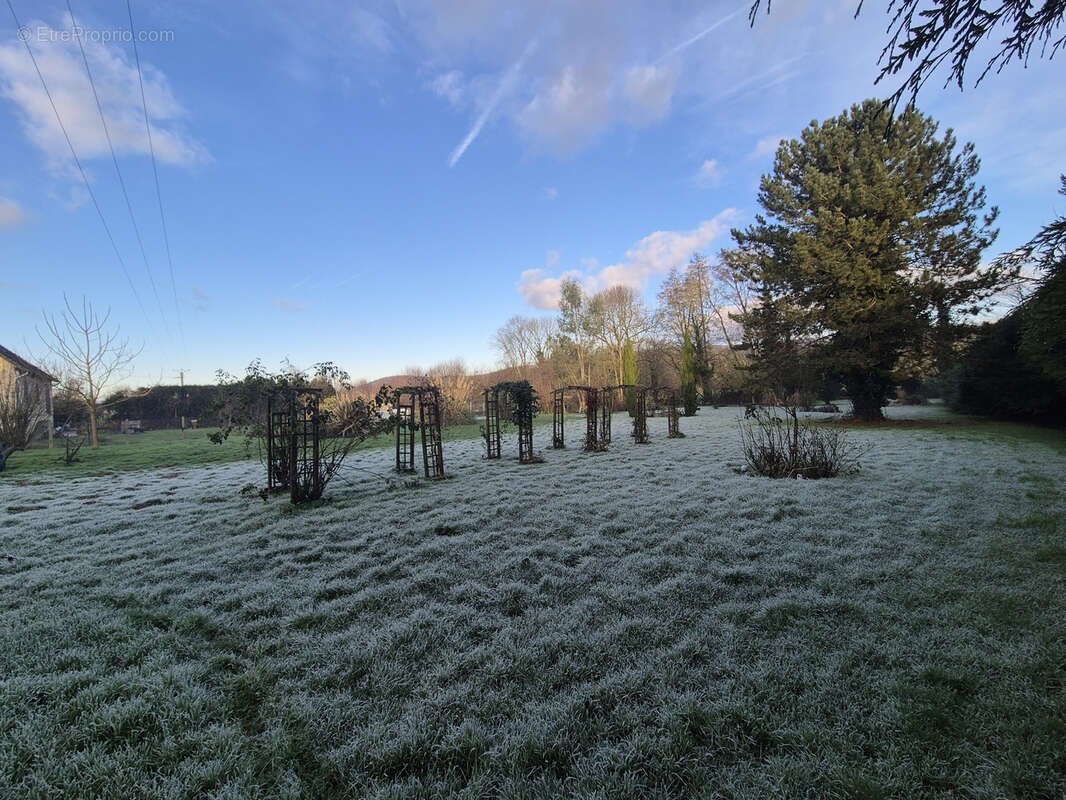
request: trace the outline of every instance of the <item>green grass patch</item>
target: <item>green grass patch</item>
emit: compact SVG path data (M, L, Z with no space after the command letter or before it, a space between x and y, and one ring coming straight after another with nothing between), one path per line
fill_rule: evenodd
M80 451L78 461L71 465L64 465L63 442L59 438L51 451L44 443L38 443L31 449L13 454L4 473L0 473L0 483L41 476L49 479L57 474L73 477L97 476L146 469L198 467L259 458L257 442L249 442L240 433L233 433L223 444L215 444L208 439L215 429L190 429L183 433L179 430L159 430L136 434L107 434L102 437L100 449L92 450L86 445ZM481 438L480 423L445 427L442 431L442 440L447 443ZM373 450L395 447L393 436L383 436L360 443L357 450ZM506 425L503 433L505 451L511 444L510 439L517 440L516 429ZM533 421L536 428L551 426L551 414L541 414Z

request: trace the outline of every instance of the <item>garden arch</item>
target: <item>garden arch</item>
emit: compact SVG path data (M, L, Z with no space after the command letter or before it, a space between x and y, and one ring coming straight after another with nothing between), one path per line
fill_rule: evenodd
M523 464L537 463L541 460L533 456L533 418L538 410L538 406L536 392L528 381L502 382L484 390L485 420L483 435L485 439L488 459L501 459L501 432L500 403L502 395L505 404L512 408L511 419L518 425L519 443L519 462Z
M273 492L288 489L293 503L321 498L325 483L322 471L320 441L322 422L319 406L322 390L314 387L294 386L270 394L267 399L267 490Z
M601 440L598 429L599 390L589 386L571 386L554 388L552 405L553 419L553 432L552 445L553 449L565 448L564 424L565 416L565 401L567 392L579 392L583 394L585 402L586 434L582 450L590 451L603 449L605 445Z
M420 429L424 473L426 478L437 479L444 477L444 468L442 444L440 390L435 386L406 386L393 390L393 402L396 415L396 443L395 468L397 472L410 473L415 471L415 431ZM416 423L416 408L418 413Z
M601 439L605 444L611 442L611 415L613 411L614 398L618 391L632 391L634 395L634 411L632 436L637 444L648 443L647 422L647 394L650 390L644 386L632 384L622 384L604 387L600 392L602 400L600 425L601 431Z
M679 430L680 408L680 392L676 389L665 387L657 387L649 389L656 406L665 406L668 420L668 438L680 438L684 435Z

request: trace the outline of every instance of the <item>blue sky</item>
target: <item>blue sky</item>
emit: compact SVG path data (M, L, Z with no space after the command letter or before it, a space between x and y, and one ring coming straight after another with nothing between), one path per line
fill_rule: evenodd
M856 21L851 0L774 0L773 14L748 28L745 3L515 2L246 2L132 2L140 56L174 270L171 282L152 172L125 2L71 0L148 259L142 259L81 58L65 2L12 0L141 302L137 301L89 198L9 12L0 21L0 343L19 351L42 351L33 329L43 310L59 311L63 292L108 306L129 337L146 345L130 382L170 381L184 367L187 380L209 382L219 367L237 373L255 356L271 365L334 360L355 376L374 377L462 355L472 367L492 367L491 335L512 314L550 314L560 277L571 274L593 290L618 282L636 285L652 299L664 273L699 249L711 255L729 243L728 229L751 221L759 176L770 169L776 142L867 97L886 94L898 84L873 85L888 18L871 2ZM990 202L1001 206L1001 235L989 257L1023 242L1061 209L1057 175L1066 169L1066 90L1061 59L1008 67L974 89L978 61L964 93L933 80L919 98L919 107L977 147Z

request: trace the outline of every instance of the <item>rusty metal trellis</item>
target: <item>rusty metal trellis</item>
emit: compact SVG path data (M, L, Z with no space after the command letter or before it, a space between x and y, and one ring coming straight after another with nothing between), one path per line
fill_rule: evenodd
M565 401L565 389L559 388L552 391L552 403L553 425L552 449L561 449L565 447L564 435Z
M488 459L501 459L501 433L499 399L499 387L491 387L484 390L485 421L484 432Z
M668 407L668 434L669 438L680 438L682 435L679 428L680 413L679 404L679 392L673 388L665 390Z
M528 382L502 382L484 390L486 421L482 432L486 443L486 458L497 459L501 457L501 404L510 409L509 418L517 423L519 444L519 462L523 464L539 463L544 460L534 456L533 443L533 429L534 407L536 403L536 392Z
M603 447L611 443L611 430L612 416L614 408L614 398L616 391L615 387L605 387L599 392L600 408L600 431L599 438Z
M680 391L674 388L666 387L655 387L648 390L654 402L656 411L664 408L668 421L668 438L684 438L679 426L680 414Z
M309 387L291 387L267 397L267 491L280 491L288 489L293 504L321 498L325 483L321 459L321 416L319 412L320 389Z
M587 451L596 451L605 449L605 445L599 444L598 429L598 408L599 390L590 387L586 391L586 434L583 449Z
M633 429L632 433L635 443L641 444L649 442L647 427L647 396L650 390L644 386L632 384L622 384L617 386L605 387L600 394L608 393L613 394L619 391L633 394L634 403ZM608 421L608 432L611 426Z
M517 410L519 441L519 462L523 464L535 463L537 460L534 455L533 446L533 420L532 405L528 403L518 403Z
M322 496L325 484L321 467L320 450L321 416L319 412L319 402L321 391L317 389L304 388L289 392L289 481L291 502L298 503L317 499Z
M632 387L635 394L635 412L633 420L633 430L632 435L635 443L639 444L648 443L649 439L647 429L647 389L644 387Z
M424 470L427 478L437 479L444 477L440 401L440 391L435 387L430 387L420 395L420 416L422 427L422 442Z
M290 418L288 405L284 404L280 410L275 409L275 398L272 394L267 400L267 489L271 492L281 491L289 488L289 473L288 442Z
M574 391L583 393L585 402L586 432L583 449L588 451L605 449L599 437L597 415L599 390L593 387L572 385L554 389L552 406L553 416L553 431L552 448L557 449L565 448L565 401L567 392Z
M420 429L424 472L426 478L435 479L445 477L444 469L441 426L440 397L439 388L432 386L405 386L394 390L393 395L396 414L396 449L395 468L397 472L408 473L415 471L415 428ZM416 424L416 405L418 413L418 421Z
M397 416L396 439L396 453L395 468L397 472L408 473L415 471L415 400L412 394L409 402L403 403L398 396L395 408Z

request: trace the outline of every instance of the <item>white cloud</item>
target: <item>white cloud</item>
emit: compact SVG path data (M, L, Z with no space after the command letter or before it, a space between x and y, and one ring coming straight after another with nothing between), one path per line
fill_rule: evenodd
M737 213L735 209L729 208L689 231L657 231L644 237L627 250L621 262L599 269L599 262L594 259L583 260L586 271L567 271L558 276L549 275L542 269L532 269L521 272L518 290L534 308L549 309L558 307L561 283L566 278L577 280L590 294L617 285L629 286L643 292L651 278L667 273L671 268L680 268L689 260L694 252L706 249L714 241L727 232Z
M63 41L62 28L53 36L35 37L32 46L40 68L78 157L87 160L109 154L108 145L76 41ZM137 70L117 45L89 40L83 42L115 150L119 154L149 154ZM0 45L0 94L16 106L24 135L44 153L52 171L69 173L72 163L69 148L31 61L20 41ZM158 161L187 167L210 159L205 148L183 131L177 123L187 113L176 100L163 73L142 61L145 94L152 126L152 140ZM36 20L28 25L32 31L51 29Z
M638 123L647 124L659 121L666 117L669 113L679 74L678 69L649 65L630 68L625 77L624 93L631 106L630 115Z
M429 84L434 93L443 98L447 99L452 106L459 106L464 98L465 93L462 73L457 70L450 71L440 74Z
M749 155L749 159L755 159L762 158L768 155L774 155L780 145L787 137L780 135L775 135L760 138Z
M554 187L546 187L544 190L545 197L549 200L554 200L558 198L559 194L558 190Z
M546 275L543 269L532 269L521 272L518 288L519 291L530 305L539 309L554 309L558 307L561 296L561 283L568 278L578 279L580 273L566 273L557 277Z
M558 250L548 250L546 256L546 265L549 267L553 267L558 266L561 256Z
M660 122L671 115L688 61L706 57L732 26L747 33L742 13L700 10L696 12L636 2L612 5L601 2L575 3L565 0L495 4L486 0L404 0L400 14L422 47L422 58L431 75L461 69L468 78L463 103L483 110L487 102L476 89L481 81L496 86L504 80L510 64L532 36L538 40L537 53L524 65L521 76L493 106L492 114L513 124L531 150L570 155L616 124L643 126ZM445 93L437 92L450 103L454 101Z
M518 115L518 124L532 144L537 147L547 146L562 155L570 154L599 134L613 118L612 97L612 77L606 64L595 60L581 65L569 64L541 84L535 94Z
M7 198L0 197L0 228L11 228L18 227L28 219L30 215L15 202Z
M693 179L696 184L701 187L708 187L717 185L721 182L724 170L715 159L708 159L703 162L698 169Z

